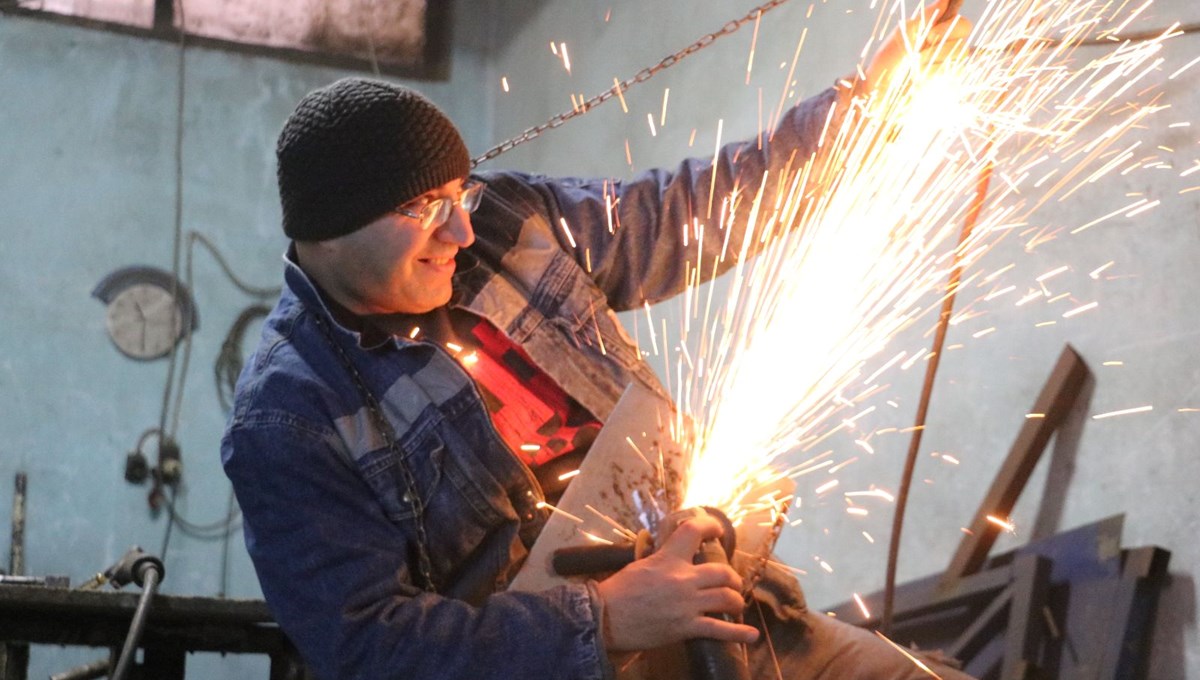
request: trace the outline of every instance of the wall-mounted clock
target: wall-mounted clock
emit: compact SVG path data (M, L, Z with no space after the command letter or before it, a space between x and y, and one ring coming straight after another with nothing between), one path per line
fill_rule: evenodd
M198 328L198 316L191 296L185 285L170 273L154 267L144 266L130 266L113 271L97 285L91 294L107 305L106 326L110 338L119 351L131 358L139 360L151 360L166 356L181 339Z

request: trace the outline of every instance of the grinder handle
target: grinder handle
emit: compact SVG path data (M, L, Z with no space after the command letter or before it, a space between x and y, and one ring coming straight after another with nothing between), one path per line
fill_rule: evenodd
M745 646L739 643L722 641L706 638L694 638L686 641L685 645L691 673L691 680L750 680ZM702 543L693 560L694 564L715 563L728 563L732 546L724 545L716 540L709 540ZM741 623L741 617L725 614L708 614L716 618L730 622Z

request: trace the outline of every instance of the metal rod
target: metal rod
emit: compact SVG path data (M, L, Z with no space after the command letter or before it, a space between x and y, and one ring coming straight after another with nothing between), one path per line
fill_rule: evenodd
M954 265L947 287L948 293L943 304L917 410L917 414L896 500L891 533L885 582L884 605L880 628L884 635L889 635L893 617L896 575L899 547L904 515L921 441L932 391L953 309L957 290L960 284L963 267L957 252L968 239L983 207L993 167L988 163L977 181L975 194L961 232Z
M49 680L92 680L98 678L102 678L108 676L110 663L108 658L103 658L84 665L73 668L66 671L49 676Z
M13 504L11 541L9 567L8 572L12 575L22 575L24 571L24 539L27 475L23 472L17 472L15 478L15 490Z
M156 592L161 575L157 568L146 568L143 575L144 582L142 592L116 668L111 676L111 680L123 680L132 664L148 615L150 602Z

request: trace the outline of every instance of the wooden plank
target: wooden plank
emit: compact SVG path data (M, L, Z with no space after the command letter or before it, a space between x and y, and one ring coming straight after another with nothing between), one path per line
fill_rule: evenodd
M1081 391L1089 374L1089 369L1073 348L1067 344L1060 355L1056 364L1030 412L1044 417L1027 418L1002 466L969 525L970 532L962 541L941 579L941 587L949 587L958 579L978 571L983 564L1000 531L999 527L987 519L987 515L1006 516L1011 512L1051 437L1067 416Z

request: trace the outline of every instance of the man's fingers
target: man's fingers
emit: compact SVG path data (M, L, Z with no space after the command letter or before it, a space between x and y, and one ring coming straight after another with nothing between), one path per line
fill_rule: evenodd
M721 525L713 518L705 516L690 519L677 526L659 552L680 559L686 560L690 562L704 540L719 538L723 532Z
M723 621L712 617L698 617L688 627L687 638L705 638L749 644L755 642L759 635L758 630L751 626Z
M699 613L704 614L727 614L736 615L741 613L745 607L745 602L739 592L726 588L717 588L701 591L696 595L694 601Z
M703 589L710 588L726 588L737 591L742 589L742 579L733 568L725 564L710 563L696 565L693 572L694 584L697 588Z
M962 4L962 0L940 0L933 4L934 13L932 17L937 23L941 23L957 15Z
M939 23L931 27L925 41L927 45L947 44L962 40L966 40L969 36L972 28L971 22L961 17L956 16L951 20L944 23Z
M904 27L910 41L918 39L922 33L929 35L932 31L936 31L949 24L958 17L958 10L962 3L958 0L939 0L926 5L909 20L905 22Z

